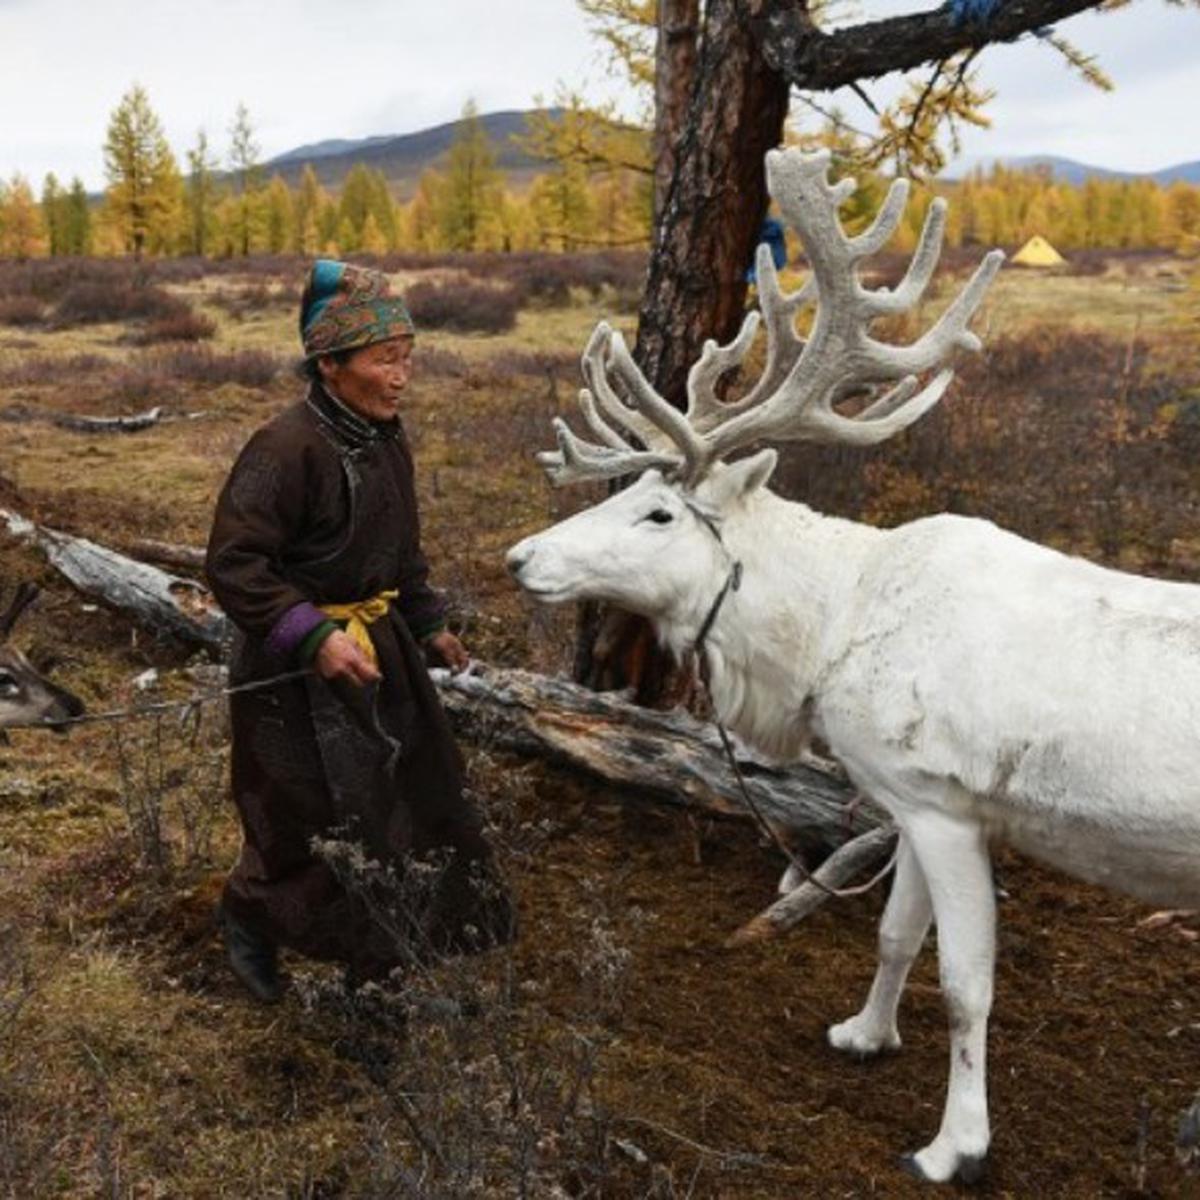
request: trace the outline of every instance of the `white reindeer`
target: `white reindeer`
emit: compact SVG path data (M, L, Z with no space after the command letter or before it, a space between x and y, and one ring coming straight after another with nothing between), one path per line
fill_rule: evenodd
M825 740L857 786L891 811L902 833L894 881L880 925L878 970L862 1011L829 1029L830 1044L857 1057L898 1048L897 1005L909 969L933 919L950 1029L950 1081L940 1131L906 1163L917 1176L938 1182L978 1175L990 1142L985 1080L986 1025L992 997L996 917L987 843L995 836L1081 877L1168 906L1200 905L1200 587L1126 575L1035 545L982 520L942 514L886 531L822 515L767 490L777 453L770 448L728 464L719 459L758 440L876 443L907 427L941 398L952 376L945 368L922 390L916 378L979 341L966 327L1003 257L993 251L932 329L906 348L882 344L868 335L872 319L910 308L921 295L939 255L944 205L935 201L908 272L895 290L866 290L857 278L857 263L884 246L904 211L906 185L896 182L871 229L847 238L836 211L855 184L827 180L828 155L773 150L767 157L768 188L803 241L813 272L799 293L781 294L767 251L756 264L769 344L763 377L745 398L725 404L715 393L719 377L745 357L759 320L755 313L727 348L709 342L690 374L686 416L652 391L619 336L601 324L584 354L583 414L598 443L583 442L557 421L559 449L539 456L555 483L644 472L635 485L511 549L507 563L522 587L544 602L598 599L647 616L676 655L687 653L716 607L704 649L716 713L749 743L782 760L796 755L813 734ZM894 388L848 417L833 407L877 384ZM807 342L795 332L794 314L809 299L819 307Z
M24 583L17 588L8 607L0 616L0 740L6 726L45 724L61 733L61 722L82 713L85 707L76 696L48 680L37 671L24 655L13 646L7 644L7 639L18 618L39 592L33 583Z

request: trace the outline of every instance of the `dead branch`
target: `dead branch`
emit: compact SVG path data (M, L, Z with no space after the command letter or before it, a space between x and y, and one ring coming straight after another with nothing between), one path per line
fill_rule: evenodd
M204 571L206 551L199 547L144 538L129 541L125 548L130 555L139 559L195 571Z
M134 617L157 633L168 633L184 641L218 650L226 639L230 624L206 589L194 581L174 576L90 541L36 524L13 512L0 508L0 521L5 521L10 533L42 549L50 563L80 591Z
M728 948L775 937L793 928L830 898L829 890L843 886L884 860L894 847L897 835L895 827L889 824L871 829L848 842L833 853L812 874L822 887L810 881L804 883L737 930L725 943Z

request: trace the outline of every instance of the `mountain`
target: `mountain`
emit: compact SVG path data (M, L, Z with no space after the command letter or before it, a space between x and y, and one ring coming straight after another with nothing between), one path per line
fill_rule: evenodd
M1152 177L1161 184L1167 185L1173 182L1181 181L1194 184L1200 184L1200 160L1192 162L1181 164L1156 172Z
M324 186L336 190L351 167L358 161L381 170L402 200L411 197L422 171L438 164L453 143L461 122L456 121L406 134L369 136L361 139L331 139L304 145L280 154L265 164L268 173L277 172L294 187L305 164L310 162ZM1178 180L1200 184L1200 161L1178 164L1144 176L1085 163L1061 156L1035 154L1016 156L966 156L951 163L942 176L948 180L961 179L976 169L988 170L994 163L1018 170L1048 169L1059 179L1078 186L1088 178L1123 179L1147 177L1164 186ZM511 138L526 133L531 112L513 110L482 115L478 119L496 151L498 167L508 176L510 184L520 188L547 165L521 151ZM562 109L534 110L556 116Z
M296 184L305 164L311 164L323 186L337 189L353 164L361 162L382 172L401 198L410 197L422 172L438 163L448 151L458 131L461 122L455 121L407 134L397 135L378 135L355 140L332 139L297 147L271 159L265 165L268 174L278 172L291 186ZM513 142L513 136L528 133L528 120L534 113L522 111L505 111L483 115L478 118L496 153L497 166L508 176L510 184L519 187L537 173L546 169L545 163L528 155ZM534 110L557 115L560 110Z
M1047 169L1058 179L1077 186L1090 177L1102 179L1125 179L1148 178L1164 186L1176 181L1200 182L1200 161L1179 164L1151 173L1140 173L1117 170L1084 163L1066 157L1049 155L995 156L975 156L964 156L950 164L942 176L947 179L961 179L976 170L986 171L997 164L1009 169L1022 170Z

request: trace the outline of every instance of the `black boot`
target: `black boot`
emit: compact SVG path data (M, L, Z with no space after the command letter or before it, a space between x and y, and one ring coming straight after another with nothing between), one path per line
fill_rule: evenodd
M277 1003L281 999L283 990L278 971L278 951L274 943L235 919L223 905L217 909L217 922L222 934L229 964L235 976L258 1001L265 1004Z

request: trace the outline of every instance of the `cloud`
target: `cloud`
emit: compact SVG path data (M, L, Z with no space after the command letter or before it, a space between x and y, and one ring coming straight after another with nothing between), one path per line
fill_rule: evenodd
M0 178L17 169L38 180L49 169L66 178L78 172L93 189L103 184L101 149L109 115L134 80L144 84L180 157L203 126L219 154L226 149L228 127L238 101L247 103L265 157L323 138L408 132L456 118L469 96L484 110L531 107L536 93L550 99L561 80L594 95L624 95L609 76L604 54L572 0L524 0L520 5L500 5L491 0L440 0L430 5L381 0L260 0L208 0L202 11L186 0L0 0L0 43L6 48L6 68L0 75ZM1020 152L1046 151L1063 142L1097 147L1115 166L1150 165L1196 157L1192 125L1183 119L1180 96L1198 85L1193 61L1200 21L1197 10L1164 9L1145 1L1106 16L1081 16L1060 27L1085 50L1096 53L1119 84L1118 100L1107 99L1073 79L1049 51L1030 42L989 49L983 57L985 78L999 89L993 134L982 136L984 154L1026 137ZM878 0L864 5L863 18L913 10L913 0ZM887 82L871 85L872 94L887 95ZM1170 79L1181 94L1171 98L1163 81Z

